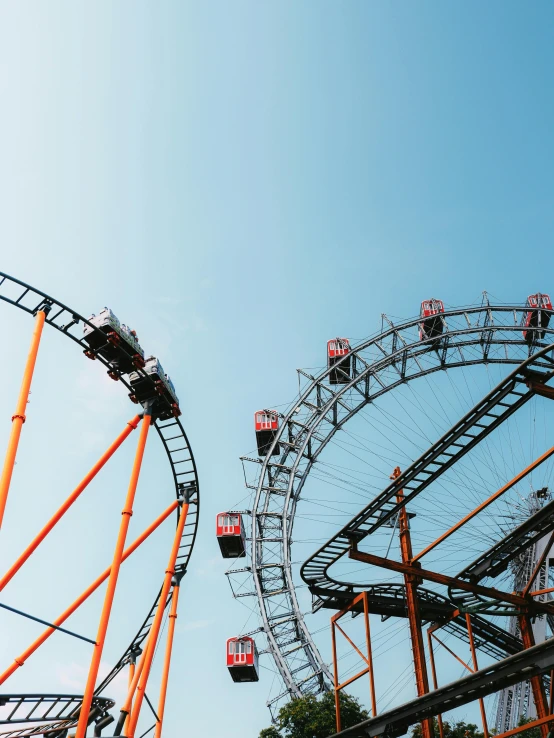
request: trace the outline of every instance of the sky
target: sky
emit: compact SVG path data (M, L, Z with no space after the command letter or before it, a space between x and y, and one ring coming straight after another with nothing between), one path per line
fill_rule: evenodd
M199 470L202 503L199 539L183 589L165 727L165 735L254 736L270 722L265 705L271 674L255 685L233 685L224 665L224 641L241 630L248 612L231 598L214 535L215 514L244 496L244 482L239 456L253 449L252 413L258 408L290 402L297 391L296 367L322 366L326 340L337 335L364 337L380 328L381 313L406 318L415 315L424 296L435 295L451 305L476 303L486 289L495 300L520 302L531 292L551 290L553 206L554 54L552 5L547 2L417 2L248 0L79 2L24 0L0 5L0 269L36 286L87 315L108 304L123 321L133 325L148 351L159 355L175 383ZM49 330L40 353L30 411L2 531L1 557L7 565L135 412L120 388ZM6 602L54 618L104 565L112 547L136 439L131 437L109 471L6 593ZM170 540L160 534L123 582L104 659L113 664L154 596ZM9 690L82 690L90 654L87 646L60 637L9 683ZM30 319L0 304L3 342L0 448L6 442L31 329ZM171 498L170 478L154 442L149 446L133 524L137 531ZM36 633L33 626L2 616L12 635L0 647L5 662ZM102 599L95 599L73 626L94 634Z

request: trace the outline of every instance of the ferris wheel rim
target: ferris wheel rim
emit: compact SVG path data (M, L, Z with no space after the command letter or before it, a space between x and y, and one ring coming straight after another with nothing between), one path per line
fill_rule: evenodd
M346 383L328 389L329 401L317 410L321 421L312 427L309 422L316 416L315 410L305 424L310 428L296 457L289 447L279 460L281 464L291 455L294 462L286 468L289 480L283 501L281 514L283 537L282 555L283 577L289 602L297 625L304 637L298 637L299 645L315 665L311 679L319 677L320 691L329 690L332 677L305 623L304 616L298 604L291 568L292 531L297 503L316 458L338 429L372 400L362 403L326 435L324 443L301 471L297 482L298 466L308 441L325 416L340 400L342 396L360 382L360 377L389 367L412 348L414 356L428 354L436 343L433 339L418 340L398 347L396 352L386 353L379 344L390 338L412 329L421 323L421 316L395 325L384 315L389 327L367 338L350 350L351 359L370 347L379 346L384 355ZM522 325L518 317L529 311L525 305L493 305L489 303L467 307L446 310L441 317L446 330L440 337L448 342L457 336L468 336L463 346L481 345L484 353L478 358L445 363L411 376L403 377L377 395L385 394L400 385L422 376L450 368L494 364L516 365L523 359L510 358L506 349L506 359L496 358L490 354L490 348L494 346L526 348L530 354L538 348L546 346L533 340L530 345L521 335ZM334 367L329 366L315 376L299 371L310 380L282 418L279 429L264 458L258 462L261 466L252 507L252 575L264 632L268 642L268 650L272 656L285 686L285 691L268 702L269 707L287 696L301 696L304 680L296 680L285 662L278 643L274 637L266 609L267 599L261 589L258 546L263 544L263 526L259 525L259 504L265 500L263 490L268 468L275 464L272 460L274 448L280 443L295 412L330 375ZM465 317L467 328L448 329L447 320L461 316ZM497 315L505 316L513 313L513 321L509 323L495 322ZM554 328L541 327L543 335L554 337ZM494 335L504 331L511 337L500 340ZM477 322L472 324L471 319L477 315Z
M187 488L192 492L186 526L180 543L178 560L175 567L175 574L180 580L186 573L197 537L200 505L200 490L196 463L190 442L179 417L174 417L165 420L157 418L153 424L161 441L170 465L175 492L177 499L181 499L183 490ZM50 295L0 270L0 301L33 315L44 306L48 306L50 311L44 322L69 338L83 349L89 348L83 341L83 337L78 338L73 331L78 326L88 325L93 331L98 329L87 319ZM147 637L156 611L159 606L160 590L142 625L118 662L95 690L95 699L107 699L99 696L124 666L128 663L130 657ZM178 440L179 451L186 450L189 456L187 460L187 472L181 472L177 466L180 462L172 457L176 450L171 448L170 441ZM18 299L12 299L1 292L5 285L17 285L24 290ZM117 369L110 362L93 350L94 358L110 370ZM117 372L119 381L127 390L131 391L131 386L125 377ZM34 295L41 299L30 306L23 301ZM167 608L172 596L172 589L163 605L163 609ZM181 506L176 509L177 523L181 514ZM137 367L137 371L149 379L142 369ZM171 438L163 434L170 429L172 434ZM57 319L69 319L69 323L62 323ZM59 309L54 313L52 308ZM178 479L184 476L189 478Z

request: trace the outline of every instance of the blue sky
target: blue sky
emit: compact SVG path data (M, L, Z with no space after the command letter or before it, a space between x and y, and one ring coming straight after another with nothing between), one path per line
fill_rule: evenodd
M546 2L393 3L389 2L170 2L29 2L5 2L0 9L0 202L1 269L41 288L86 314L109 304L123 321L133 324L147 349L159 354L177 386L203 486L201 533L183 595L165 733L218 736L253 736L268 723L269 676L254 686L233 685L224 668L224 639L242 628L246 612L230 598L213 533L214 514L244 495L239 455L253 449L252 411L290 401L297 390L296 367L322 365L325 340L334 335L365 336L379 328L381 312L406 318L416 313L421 299L433 293L452 306L476 302L485 288L502 301L521 300L531 292L552 290L553 163L554 129L552 6ZM2 559L8 563L20 549L23 520L31 534L133 414L122 391L49 334L34 390L38 421L25 429L20 478L15 480L3 532ZM73 576L85 585L105 564L102 555L113 540L113 525L102 526L97 504L89 497L77 512L76 524L86 516L95 532L82 550L82 565L67 560L67 538L77 530L71 524L45 549L42 561L9 590L10 604L33 607L52 618L76 592ZM89 652L59 639L58 646L29 665L12 689L77 687ZM5 342L0 446L6 438L31 324L2 307ZM131 440L97 495L123 494L135 439ZM119 643L136 624L122 600L106 658L116 658ZM146 492L157 485L155 451L143 490L144 518L158 509ZM145 602L154 591L154 564L146 556L133 572L145 580ZM86 632L94 631L100 600L78 622ZM162 535L155 543L155 560L162 568L166 542ZM13 625L24 645L34 631ZM2 644L2 659L12 658L11 644ZM35 603L34 587L45 590Z

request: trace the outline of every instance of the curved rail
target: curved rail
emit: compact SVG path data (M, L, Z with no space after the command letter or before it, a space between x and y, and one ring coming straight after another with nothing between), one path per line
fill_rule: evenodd
M186 493L193 504L189 508L187 522L184 529L176 565L176 577L181 578L186 572L197 534L200 501L197 468L187 436L179 418L173 417L165 420L157 419L154 425L166 452L171 469L177 499ZM130 384L125 376L119 372L117 367L102 357L83 340L83 328L86 324L94 331L99 332L97 328L86 318L46 293L0 271L0 300L20 309L31 315L46 306L50 309L44 322L70 339L106 367L111 376L116 376L122 385L132 393ZM141 627L116 665L95 691L97 701L99 695L129 661L133 654L140 653L140 647L147 636L158 606L159 592L153 605ZM146 381L154 387L154 382L142 369L136 368ZM171 598L171 592L162 607L166 608ZM180 515L180 506L177 510L177 523Z
M244 459L260 465L252 513L252 575L268 646L285 686L285 691L268 702L270 709L282 699L328 689L331 676L310 634L297 600L292 577L290 551L296 506L309 473L323 450L333 437L355 414L378 398L402 384L438 371L483 364L519 365L554 341L554 328L543 328L547 342L537 341L528 346L521 334L521 319L527 308L521 305L484 305L445 311L443 317L444 329L439 346L433 339L421 341L418 332L420 317L396 325L383 316L389 327L352 348L350 380L347 384L328 386L329 375L337 366L327 368L316 377L299 370L300 375L307 381L298 398L283 416L277 435L264 460ZM313 609L325 606L340 607L343 591L341 585L336 585L336 600L314 595ZM533 361L540 370L553 370L553 364L545 351ZM273 450L279 444L282 454L273 456Z
M47 735L53 738L61 738L67 734L67 730L77 725L82 698L78 695L58 694L7 694L0 696L0 707L7 709L7 716L0 720L0 726L4 725L19 726L6 731L0 730L1 738L22 738L26 736ZM90 720L106 720L110 710L115 704L114 700L101 697L95 697L91 706Z

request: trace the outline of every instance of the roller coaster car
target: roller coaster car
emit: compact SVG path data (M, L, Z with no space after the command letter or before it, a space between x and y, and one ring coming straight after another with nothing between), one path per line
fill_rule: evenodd
M256 411L254 418L255 420L255 428L258 453L259 456L266 456L270 449L272 443L276 437L279 427L278 414L274 411L266 410ZM279 444L276 444L271 455L278 455L280 452Z
M143 368L144 374L136 371L130 374L129 380L132 390L130 397L134 402L142 404L153 401L153 414L160 419L168 419L172 417L177 417L181 414L175 388L169 376L165 373L161 364L156 357L148 357Z
M246 540L245 530L242 515L237 513L222 512L217 515L216 524L216 535L223 558L238 558L246 556L245 544Z
M117 380L118 374L127 374L138 368L144 367L144 351L140 345L135 331L129 329L126 325L121 323L111 310L105 307L97 316L93 314L88 320L92 325L84 324L84 339L90 348L84 352L87 357L94 359L97 354L114 365L116 371L110 371L108 375Z
M552 309L552 304L549 295L538 293L528 297L526 303L526 307L531 309L524 314L522 320L522 325L526 328L547 328L549 324ZM543 330L535 331L523 330L523 337L530 344L534 339L543 338L545 334Z
M241 638L231 638L227 640L227 666L234 682L255 682L259 681L258 653L255 641L251 638L246 636Z
M328 367L334 367L329 374L329 380L330 384L346 384L350 381L351 369L350 345L347 338L336 338L327 341L327 353Z
M442 301L432 298L421 302L420 317L424 319L419 325L419 336L420 340L425 340L434 338L437 339L442 335L444 326L443 320L441 316L444 312L444 306Z

